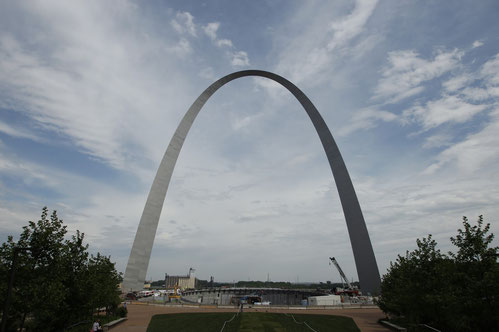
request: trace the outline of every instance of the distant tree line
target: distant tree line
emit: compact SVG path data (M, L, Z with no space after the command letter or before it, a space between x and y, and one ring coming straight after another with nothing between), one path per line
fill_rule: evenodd
M296 289L314 289L330 290L334 288L344 286L340 283L333 283L330 281L315 283L296 283L280 281L240 281L236 283L236 287L245 287L268 288Z
M150 283L151 287L158 288L164 288L165 284L165 280L164 279L162 280L153 281Z
M451 241L458 251L444 254L436 248L437 244L431 235L421 240L417 239L417 249L397 258L395 262L391 264L387 274L383 278L381 288L380 308L391 317L404 323L412 330L417 330L422 323L444 331L499 331L499 263L497 262L499 247L490 247L495 235L489 234L490 224L483 226L483 219L481 215L475 225L471 225L466 217L463 218L463 229L459 229L456 237L451 237Z
M343 287L343 283L333 283L330 281L315 283L296 283L281 281L237 281L236 283L220 282L211 282L207 280L200 279L196 279L196 289L216 288L223 287L232 287L235 285L236 287L259 288L271 288L294 289L311 289L315 290L319 289L324 291L331 290L337 287ZM151 288L164 288L165 283L164 279L150 282ZM359 286L359 282L353 282L352 285Z
M110 314L116 311L120 302L118 287L121 277L108 257L98 254L89 256L88 245L84 244L84 234L78 231L70 238L66 238L67 230L55 210L49 218L46 206L42 212L41 219L36 222L31 221L24 227L17 243L11 235L0 247L0 283L1 309L3 313L7 292L8 282L10 278L14 254L17 252L17 263L15 267L15 282L11 294L11 302L7 319L7 331L16 331L24 329L28 331L60 331L77 322L91 319L97 308L104 308Z
M221 287L232 287L235 285L236 287L259 288L270 288L293 289L312 289L331 290L337 287L343 287L343 283L333 283L330 281L315 283L296 283L281 281L238 281L234 284L235 283L220 282L216 282L210 283L210 281L204 280L197 280L196 288L199 289L214 287L216 288ZM351 284L357 286L359 285L358 281Z

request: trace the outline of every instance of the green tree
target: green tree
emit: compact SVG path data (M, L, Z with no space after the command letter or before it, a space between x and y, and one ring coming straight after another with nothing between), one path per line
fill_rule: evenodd
M452 279L452 297L449 301L455 314L452 320L452 327L457 330L471 331L475 330L488 331L499 330L499 265L497 261L499 247L490 247L495 235L489 234L490 224L483 225L483 216L479 216L476 225L471 225L466 217L463 217L463 229L459 229L456 237L451 237L451 241L458 249L456 253L449 252L449 256L453 258L454 266L453 274L448 277Z
M6 258L2 263L6 263L6 269L10 270L12 260L15 247L24 248L30 248L29 251L20 251L18 255L18 262L15 273L15 284L10 311L14 317L14 321L23 326L27 316L35 317L34 321L39 322L41 326L47 321L51 320L50 314L62 310L66 291L62 283L62 274L60 270L62 255L62 251L66 229L58 218L55 212L48 219L48 208L43 208L41 219L37 222L29 222L28 226L25 226L16 244L11 237L2 245L2 256ZM7 282L7 275L3 275L1 281Z
M441 311L443 304L441 298L437 295L444 291L445 285L440 277L446 268L448 268L447 259L436 247L436 241L430 236L421 240L417 239L417 249L411 252L406 252L405 256L399 255L395 263L391 263L388 272L384 277L381 287L382 296L379 303L380 308L384 311L399 316L403 315L411 322L434 323L435 314Z
M98 254L91 257L88 263L88 289L90 297L90 304L92 309L105 308L107 313L114 312L117 308L120 302L119 293L117 287L121 279L109 257Z
M61 271L64 275L64 286L68 291L66 299L66 310L64 314L67 318L67 322L76 322L81 319L84 313L90 316L93 312L90 303L91 298L88 291L89 286L88 283L89 276L88 269L88 245L83 244L84 238L84 234L78 231L71 238L71 240L66 240L64 248L64 258Z
M436 248L437 244L430 236L417 241L417 249L403 256L399 255L395 263L392 262L387 273L383 278L379 303L380 308L389 315L402 318L411 325L426 324L448 331L488 331L499 330L499 309L498 305L499 293L499 265L497 261L498 247L490 247L494 236L489 233L490 225L483 226L483 219L480 215L476 225L471 225L466 217L463 218L463 229L459 229L457 237L452 237L451 241L457 248L457 252L444 255Z
M24 227L16 244L10 235L7 240L0 248L0 290L3 297L6 292L9 273L11 268L15 248L29 248L19 252L17 265L15 271L15 282L12 294L12 300L8 320L8 330L13 331L24 327L29 331L62 331L65 327L82 320L91 318L94 309L101 306L115 309L119 301L117 287L119 280L119 275L110 259L99 254L89 258L88 245L84 245L84 234L78 231L70 238L66 240L67 230L55 211L48 218L48 209L44 207L39 222L30 222ZM95 276L98 270L98 280ZM2 311L4 305L2 300Z

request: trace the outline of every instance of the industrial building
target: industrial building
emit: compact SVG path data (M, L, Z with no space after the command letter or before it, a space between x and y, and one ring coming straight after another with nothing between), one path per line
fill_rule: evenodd
M195 269L191 268L190 267L188 275L175 276L171 275L165 274L165 287L168 289L173 289L176 285L179 289L183 290L188 289L194 289L196 284L196 280L194 272L195 272Z

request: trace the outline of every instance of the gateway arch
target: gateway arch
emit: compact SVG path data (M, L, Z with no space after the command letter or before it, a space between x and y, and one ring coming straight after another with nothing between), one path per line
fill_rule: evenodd
M183 143L196 117L205 103L219 88L233 80L248 76L257 76L267 78L279 83L291 92L304 108L311 120L320 138L330 165L336 184L343 210L353 251L357 271L361 287L364 292L379 293L380 287L380 275L365 222L354 188L340 152L329 129L318 111L306 95L292 83L286 79L271 72L256 70L245 70L230 74L218 80L209 86L195 101L184 116L175 132L163 157L149 193L132 247L125 273L123 284L123 291L142 290L161 212L171 177Z

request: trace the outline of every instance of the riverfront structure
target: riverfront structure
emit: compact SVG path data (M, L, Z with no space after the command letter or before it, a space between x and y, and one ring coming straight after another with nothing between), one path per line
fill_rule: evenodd
M194 289L196 285L196 280L194 272L194 269L190 268L189 271L188 275L175 276L171 275L165 274L165 288L168 289L172 289L176 287L177 287L182 290L189 289Z
M281 76L269 72L257 70L246 70L230 74L218 80L208 87L195 101L184 116L172 138L159 167L148 196L131 251L124 278L124 291L141 290L144 283L159 219L171 177L178 157L184 141L196 117L207 100L221 87L231 81L245 76L257 76L270 79L282 85L291 92L304 108L311 120L320 138L330 165L335 181L345 217L351 243L360 284L364 293L378 293L380 286L380 275L362 212L354 188L340 152L327 126L319 112L305 94L292 83Z

